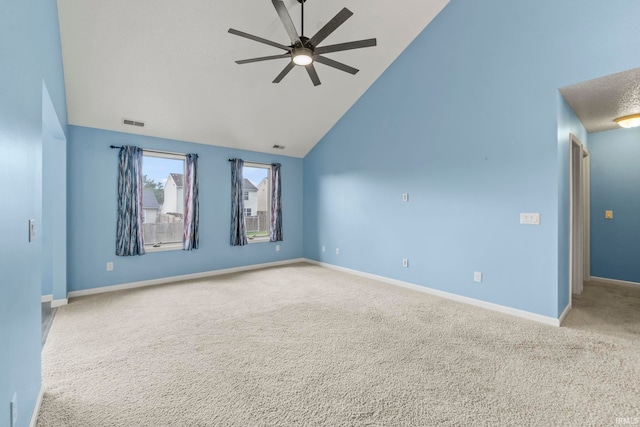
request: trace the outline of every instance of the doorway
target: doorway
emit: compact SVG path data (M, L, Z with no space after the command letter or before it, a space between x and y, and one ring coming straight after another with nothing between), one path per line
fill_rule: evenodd
M589 213L590 207L590 175L589 152L575 135L570 134L570 165L569 169L570 203L570 251L569 258L570 262L569 271L569 300L571 306L572 294L582 294L584 280L590 276L590 217Z
M66 137L45 83L43 80L42 85L42 130L41 163L41 238L42 243L41 258L41 287L42 315L41 319L42 333L42 344L44 344L55 314L55 308L67 303L67 245L67 225L66 221L67 215L67 174L66 169L67 144Z

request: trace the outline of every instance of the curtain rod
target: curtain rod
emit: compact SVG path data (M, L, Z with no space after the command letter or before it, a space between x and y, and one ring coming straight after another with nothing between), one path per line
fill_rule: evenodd
M155 150L149 149L143 149L143 151L151 152L156 153L163 154L176 155L183 156L186 154L182 153L172 152ZM123 147L121 146L109 145L111 146L108 148L115 149L119 149Z
M267 163L261 162L247 161L243 161L246 163L263 164L268 165L279 164L277 163ZM229 163L237 159L228 159Z

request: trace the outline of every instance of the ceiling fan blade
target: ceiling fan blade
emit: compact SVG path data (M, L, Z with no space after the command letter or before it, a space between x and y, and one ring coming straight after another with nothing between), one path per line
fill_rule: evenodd
M237 30L230 28L228 31L229 33L252 40L286 50L290 52L292 48L269 40L256 36Z
M325 57L319 56L314 57L315 62L317 62L346 72L354 75L359 72L359 70L347 65L331 59Z
M315 87L321 84L320 80L313 64L313 63L310 64L305 66L310 77Z
M299 36L292 20L284 4L281 0L271 0L284 26L286 31L290 38L292 45L301 44Z
M278 55L276 55L249 59L234 61L238 64L244 64L257 62L270 60L277 59L287 58L291 59L291 54L287 53L284 54Z
M295 66L296 65L292 62L290 62L274 80L273 83L279 83Z
M326 38L349 18L353 15L353 12L344 7L342 10L314 35L309 41L312 46L316 46Z
M322 54L355 49L377 46L377 40L374 38L371 39L368 39L350 42L331 45L320 47L315 48L314 52L317 54Z

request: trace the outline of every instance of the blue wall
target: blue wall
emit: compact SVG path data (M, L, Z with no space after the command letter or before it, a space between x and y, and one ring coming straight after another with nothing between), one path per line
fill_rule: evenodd
M74 126L70 126L69 141L68 277L69 292L106 286L241 266L299 258L303 256L302 217L302 159L135 135ZM198 154L200 171L200 249L193 251L172 251L148 253L140 257L115 257L117 173L118 150L109 149L110 144L121 145L133 145L148 149ZM241 247L230 247L229 242L230 200L230 165L227 159L236 157L249 161L268 163L282 163L283 242L279 242L280 252L275 251L275 243L256 243ZM114 261L114 271L106 271L106 262Z
M29 424L40 387L40 309L42 242L41 238L42 216L42 117L43 81L50 90L53 107L63 123L67 122L61 54L56 2L52 0L36 0L4 1L0 3L0 190L3 195L0 216L3 243L0 250L0 427L9 426L9 402L15 392L18 398L18 426L23 427ZM27 223L30 218L36 219L36 240L28 243Z
M635 282L640 282L640 217L640 128L622 129L589 134L589 145L591 157L591 276ZM613 220L605 220L604 210L613 210Z
M563 304L558 288L568 286L563 271L569 260L565 242L559 240L559 216L566 207L566 195L560 204L559 186L564 184L566 159L559 155L558 120L558 88L640 66L639 56L627 54L640 46L640 3L633 0L617 2L615 9L605 2L576 0L524 2L503 0L477 1L452 0L447 6L307 156L304 163L305 257L558 318ZM519 212L541 212L541 226L519 226ZM483 284L473 283L473 271L484 272ZM401 202L401 193L410 193L410 203ZM401 258L410 259L410 268L401 267Z
M558 265L558 313L562 313L569 303L569 249L570 215L569 170L570 134L575 135L584 146L588 147L588 136L586 130L562 95L558 92L558 181L558 244L560 261Z

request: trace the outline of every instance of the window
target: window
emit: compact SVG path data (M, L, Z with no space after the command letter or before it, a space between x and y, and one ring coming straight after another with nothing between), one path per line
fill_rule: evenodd
M245 162L243 169L243 174L244 208L247 237L250 242L269 241L270 209L271 205L271 191L270 187L271 169L271 165Z
M143 156L143 232L145 244L145 250L151 252L161 250L181 250L183 245L184 222L183 218L184 212L184 196L185 156L144 151Z

